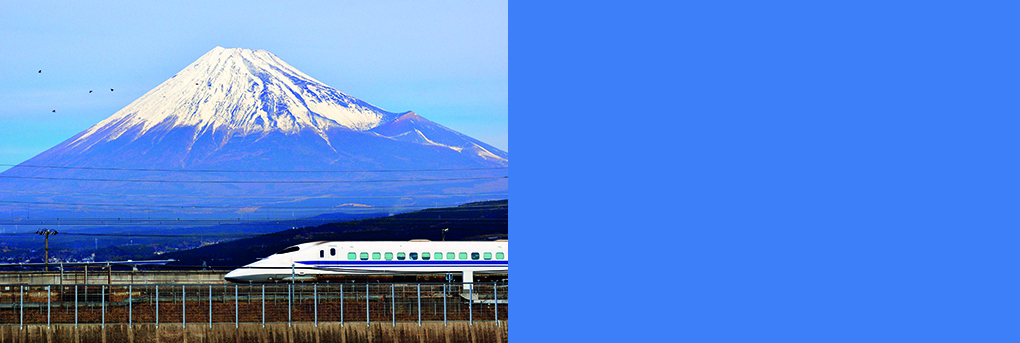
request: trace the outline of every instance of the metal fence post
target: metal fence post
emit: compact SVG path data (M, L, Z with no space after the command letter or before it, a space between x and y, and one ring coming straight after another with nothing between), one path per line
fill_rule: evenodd
M79 286L75 285L75 299L74 303L75 307L75 327L77 330L78 326L78 287Z
M369 288L369 284L366 280L366 326L370 328L370 307Z
M186 329L186 286L182 284L182 327Z
M499 326L498 313L498 282L494 282L494 311L495 315L494 315L497 326Z
M238 294L238 285L235 284L235 329L239 327L239 313Z
M395 284L391 283L391 314L392 326L395 327Z
M263 284L262 287L262 327L265 328L265 284Z
M472 311L473 305L473 282L468 289L469 289L469 325L473 327L473 309Z
M106 295L105 285L101 287L101 319L102 317L101 326L104 330L105 328L105 293Z
M421 283L417 284L417 298L418 320L418 324L420 328L421 326Z
M129 284L128 289L128 293L129 297L128 299L129 315L129 329L132 328L132 312L133 302L132 285Z
M208 315L209 321L209 328L212 328L213 319L212 302L212 285L209 285L209 317Z
M48 286L47 287L47 329L51 329L51 289L52 285Z
M24 319L23 321L24 315L24 286L20 286L20 295L21 293L20 300L20 329L18 330L23 330L24 328Z
M317 311L317 284L313 284L313 300L314 308L313 306L314 316L314 326L318 328Z
M159 288L158 284L156 285L155 286L155 304L156 302L155 311L155 325L156 329L158 329L159 323Z

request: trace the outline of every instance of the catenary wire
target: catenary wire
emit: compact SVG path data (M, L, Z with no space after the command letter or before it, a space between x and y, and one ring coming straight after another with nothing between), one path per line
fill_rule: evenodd
M449 194L417 194L409 196L407 195L319 195L299 196L256 196L234 195L190 195L168 194L125 194L91 193L57 192L33 191L2 191L0 193L9 194L61 195L62 196L89 196L109 198L114 197L188 198L206 198L255 199L285 199L300 200L325 199L376 198L444 198L474 196L498 195L505 196L508 192L504 191L500 192Z
M266 236L271 237L291 237L297 235L323 236L371 234L390 233L399 233L410 232L439 230L443 228L413 228L415 229L397 230L368 230L337 232L295 232L289 233L279 232L260 234L142 234L120 233L93 233L61 232L57 235L74 236L103 237L137 237L160 238L182 238L193 237L216 238L237 238ZM506 232L506 229L482 229L460 228L449 228L450 230L480 232ZM27 236L38 235L33 232L26 232L22 233L6 233L0 234L0 237L5 236Z
M371 210L376 209L425 209L434 208L434 206L428 205L407 205L375 206L351 204L345 204L330 206L262 206L258 205L236 206L185 205L150 205L128 204L87 203L69 202L48 202L20 201L0 200L0 204L23 205L34 205L40 207L53 207L53 205L59 205L56 207L80 207L84 206L95 207L119 207L142 208L162 208L185 209L239 209L256 208L259 210L268 209L295 210L342 209L346 210L355 209ZM472 208L483 207L487 206L478 206ZM499 207L494 205L490 207ZM6 207L0 206L1 209Z
M212 220L205 219L195 220L180 219L152 220L109 220L105 222L100 220L57 222L52 221L42 222L16 222L0 221L0 225L32 227L38 226L59 227L63 226L72 227L82 227L86 226L99 227L123 226L130 227L170 227L245 224L249 225L254 224L271 225L275 222L288 225L320 225L332 223L342 223L347 221L333 218L335 219L309 220L267 220L263 219L257 220L240 220L234 219ZM487 222L496 223L509 221L505 219L480 219L446 218L410 218L406 219L390 219L391 222L435 222L439 223L454 222ZM0 233L1 236L8 233Z
M375 183L398 182L431 182L454 181L482 180L501 179L508 179L508 176L485 177L449 178L422 179L384 180L281 180L277 181L257 180L153 180L135 179L75 178L53 177L25 176L12 176L0 175L0 179L20 179L74 181L107 182L144 183L183 183L206 184L221 184L225 183L240 184L320 184L343 183Z
M410 172L432 172L455 171L492 170L505 170L509 167L487 167L465 168L445 168L423 169L394 169L372 170L295 170L291 171L285 170L237 170L215 169L196 169L192 170L184 169L139 168L92 167L49 166L43 165L4 164L0 164L0 166L52 169L93 170L116 171L134 171L157 172L209 173L387 173Z

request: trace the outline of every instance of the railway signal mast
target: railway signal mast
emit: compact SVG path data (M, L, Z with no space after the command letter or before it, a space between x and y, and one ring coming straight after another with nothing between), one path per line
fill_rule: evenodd
M48 271L49 255L49 249L48 240L50 235L56 235L59 233L55 230L47 229L39 229L36 233L40 235L45 235L45 270Z

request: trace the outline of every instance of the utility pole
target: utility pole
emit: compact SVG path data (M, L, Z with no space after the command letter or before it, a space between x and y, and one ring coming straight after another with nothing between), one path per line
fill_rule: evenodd
M442 241L445 241L445 233L450 229L448 228L444 228L442 231Z
M47 229L39 229L36 233L40 235L45 235L45 270L48 271L49 254L49 250L48 239L50 235L56 235L59 233L55 230Z

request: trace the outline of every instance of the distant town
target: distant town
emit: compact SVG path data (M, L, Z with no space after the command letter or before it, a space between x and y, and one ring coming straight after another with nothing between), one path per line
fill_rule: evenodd
M129 244L99 247L95 246L90 249L56 249L51 246L49 263L74 262L115 261L133 259L139 260L143 259L156 258L167 253L183 250L193 249L231 240L233 239L202 239L168 243L136 244ZM31 249L12 247L5 242L0 242L0 263L42 263L45 258L45 252L43 248Z

